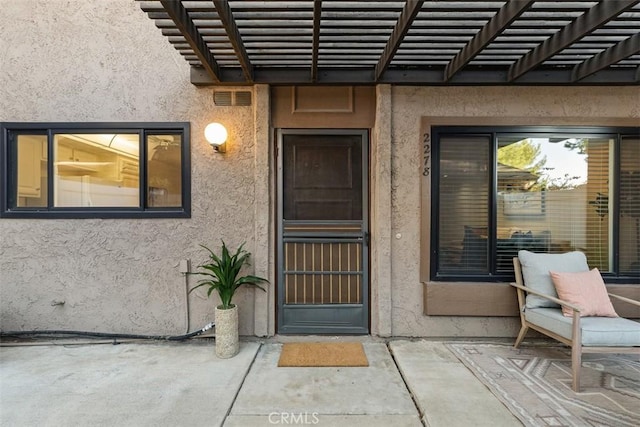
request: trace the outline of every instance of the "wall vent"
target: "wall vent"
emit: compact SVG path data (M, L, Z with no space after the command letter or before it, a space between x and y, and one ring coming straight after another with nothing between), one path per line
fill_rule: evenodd
M252 93L249 91L238 91L236 92L235 93L235 100L234 105L241 106L250 106L252 101L252 96L251 98Z
M213 95L214 99L214 104L217 106L231 106L232 104L232 92L228 91L215 91Z
M214 91L213 97L215 106L251 106L252 98L250 91Z

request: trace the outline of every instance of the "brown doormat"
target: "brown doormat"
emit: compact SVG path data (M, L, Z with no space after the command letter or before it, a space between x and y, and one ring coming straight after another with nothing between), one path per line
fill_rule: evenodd
M369 366L362 344L358 342L345 342L335 343L314 342L310 343L285 343L282 348L280 358L278 364L279 367L365 367Z

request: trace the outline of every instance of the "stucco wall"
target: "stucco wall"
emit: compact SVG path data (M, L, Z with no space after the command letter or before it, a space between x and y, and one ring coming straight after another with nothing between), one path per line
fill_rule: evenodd
M254 112L253 107L214 107L211 88L197 88L189 83L189 66L140 8L139 3L129 0L90 1L0 0L0 121L84 122L95 121L187 121L191 123L192 193L192 219L90 220L0 220L0 301L2 330L59 329L95 330L114 332L171 334L184 333L186 326L185 280L178 268L180 259L191 259L194 265L205 259L200 243L217 246L222 238L233 248L245 240L247 250L265 255L269 252L256 246L255 238L268 239L268 233L254 231L254 181L268 176L268 170L256 173L254 119L267 124L268 112ZM197 290L190 295L192 330L212 321L216 300L207 300L205 290ZM213 120L225 123L229 132L229 149L225 155L215 154L203 138L204 125ZM234 301L240 306L240 334L254 334L254 290L241 290ZM264 274L270 269L266 260L255 260ZM51 306L52 301L65 301L64 306ZM255 90L263 97L268 97L268 90ZM261 149L268 149L268 142L261 141ZM189 286L195 284L196 278L191 276Z
M423 287L421 283L421 260L428 262L428 253L421 253L421 215L429 212L429 198L421 199L421 188L430 182L422 177L422 156L421 122L423 118L434 118L433 123L442 118L461 117L455 122L460 125L470 124L465 118L483 118L479 122L487 125L511 118L523 118L523 124L539 123L556 124L564 122L599 125L609 122L609 118L622 119L633 124L640 115L640 87L410 87L397 86L392 88L392 157L392 239L391 243L392 263L392 304L391 309L392 335L401 336L516 336L518 323L515 318L456 317L423 316Z
M216 245L222 238L233 247L246 240L248 250L254 254L255 273L274 279L274 189L268 87L254 87L254 107L214 107L211 88L197 88L189 83L189 66L133 0L111 0L97 3L80 0L0 0L0 121L86 122L91 121L187 121L191 123L192 185L192 219L101 220L0 220L0 323L2 330L55 328L137 333L177 334L186 331L185 279L178 271L179 260L190 258L195 265L205 257L198 244ZM423 316L420 240L429 201L421 198L422 174L421 120L432 117L494 118L523 117L557 121L566 118L594 119L640 117L640 89L636 87L533 87L391 87L384 84L377 89L376 126L372 133L372 261L372 333L387 336L515 336L516 319ZM240 307L240 334L274 334L275 303L273 290L254 298L254 290L240 290L236 300ZM224 155L214 153L201 135L205 125L213 120L226 124L230 134L229 151ZM190 294L191 330L212 321L214 302L201 290ZM65 301L64 306L51 306L52 301Z

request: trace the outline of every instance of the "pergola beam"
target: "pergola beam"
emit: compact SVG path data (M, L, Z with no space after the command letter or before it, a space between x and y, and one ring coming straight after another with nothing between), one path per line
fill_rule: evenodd
M248 82L253 82L253 67L250 61L240 34L232 14L228 1L224 0L213 0L216 10L234 50L244 74L245 78Z
M317 81L318 63L319 41L320 39L320 31L322 8L322 2L323 1L319 0L314 1L313 14L313 30L312 53L311 76L311 80L314 84Z
M390 37L375 68L375 80L378 81L391 62L396 52L414 20L421 8L425 0L407 0Z
M515 20L534 3L534 1L512 0L506 3L468 43L464 47L447 65L444 72L444 81L450 80L452 76L465 66Z
M640 32L630 37L605 50L580 64L578 64L573 68L572 75L572 82L578 81L596 72L620 61L630 56L640 53Z
M508 81L511 82L517 79L581 38L613 19L639 2L636 0L609 0L607 1L602 1L577 18L570 24L565 27L521 58L510 67L508 73Z
M166 0L160 0L160 2L167 13L187 42L199 60L209 76L216 82L220 82L220 70L217 62L209 50L206 43L198 31L195 25L189 16L187 11L180 1Z
M548 86L566 86L571 84L571 69L553 70L533 70L514 82L507 82L507 71L470 69L466 68L460 71L448 82L442 81L442 70L434 69L429 70L419 69L406 70L393 68L388 70L377 83L400 85L459 86L531 85ZM313 84L340 85L344 84L357 85L369 85L376 84L374 77L374 68L352 69L325 67L318 67L317 82L311 82L308 65L298 67L256 68L254 72L254 83L280 85ZM632 85L637 82L638 73L636 69L625 67L602 69L581 80L580 85L599 86ZM214 82L201 67L191 67L191 83L198 86L219 85L248 85L240 67L224 68L220 77L220 82Z

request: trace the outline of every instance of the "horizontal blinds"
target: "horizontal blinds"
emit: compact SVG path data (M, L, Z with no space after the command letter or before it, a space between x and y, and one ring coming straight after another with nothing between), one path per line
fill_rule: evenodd
M498 193L496 220L496 255L498 272L512 271L511 259L522 249L542 253L559 253L576 250L586 253L589 265L607 273L612 267L612 253L611 249L612 223L609 212L610 190L612 179L612 153L613 140L608 138L587 138L571 135L556 135L550 137L498 135L498 158L497 179Z
M488 247L489 206L491 183L490 151L491 145L491 136L441 137L439 147L440 166L439 187L439 228L438 273L487 273L489 268Z
M448 134L441 133L437 140L439 173L438 190L436 269L439 276L494 275L501 277L513 274L512 258L521 250L543 253L561 253L578 250L584 253L591 268L597 267L601 272L627 276L640 275L640 138L636 135L598 135L567 132L540 133L523 131L500 132L490 135L456 133Z
M619 269L622 274L640 275L640 139L636 137L623 137L620 146L620 216L619 220L620 228L620 246Z

